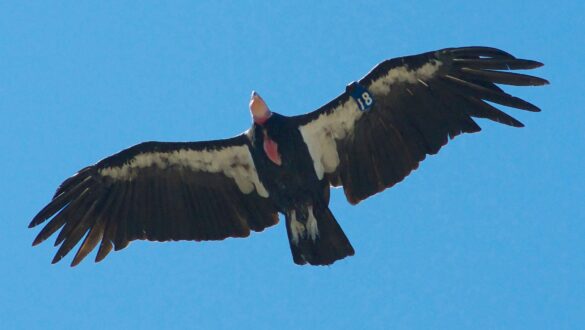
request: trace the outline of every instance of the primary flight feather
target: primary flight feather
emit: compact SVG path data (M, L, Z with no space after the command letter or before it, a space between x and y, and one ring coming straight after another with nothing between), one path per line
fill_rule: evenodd
M136 239L159 241L182 240L220 240L229 237L247 237L251 230L260 231L278 222L278 213L284 214L293 261L298 264L327 265L354 253L353 248L328 207L330 186L342 186L349 202L355 204L401 181L429 154L434 154L451 139L460 134L481 131L473 118L484 118L515 127L523 126L520 122L492 105L497 104L529 111L540 111L536 106L504 92L496 84L531 86L548 84L544 79L508 71L541 67L539 62L517 58L499 49L484 47L451 48L383 61L362 79L348 85L344 93L310 114L288 117L272 112L257 92L252 93L250 106L253 122L251 129L238 136L222 140L180 143L166 142L145 142L129 148L82 169L60 185L52 199L32 220L29 227L34 227L50 219L32 243L37 245L61 229L54 244L60 246L52 262L58 262L84 238L72 262L74 267L99 245L95 261L102 261L112 249L120 250Z

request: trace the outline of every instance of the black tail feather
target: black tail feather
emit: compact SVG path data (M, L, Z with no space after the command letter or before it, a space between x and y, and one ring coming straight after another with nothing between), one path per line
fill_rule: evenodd
M315 265L329 265L348 256L352 256L355 252L351 244L331 212L327 207L316 207L314 210L314 216L313 220L310 218L313 211L309 206L308 217L306 220L297 219L294 211L290 212L286 215L286 224L289 242L294 262L300 265L308 264ZM317 232L315 230L311 221L315 221Z

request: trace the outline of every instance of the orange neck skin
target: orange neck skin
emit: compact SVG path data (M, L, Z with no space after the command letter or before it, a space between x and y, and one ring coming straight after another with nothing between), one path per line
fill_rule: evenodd
M269 110L264 116L260 117L253 116L253 122L259 125L263 125L271 116L272 114Z
M275 164L279 166L282 165L282 161L281 156L278 150L278 144L269 137L265 131L264 133L264 139L263 148L265 153L270 160Z

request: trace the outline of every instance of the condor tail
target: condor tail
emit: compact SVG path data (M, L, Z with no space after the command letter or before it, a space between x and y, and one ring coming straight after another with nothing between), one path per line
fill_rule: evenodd
M286 215L286 224L289 241L293 259L296 264L302 265L308 263L312 265L329 265L348 256L354 255L354 249L333 215L327 207L315 207L309 206L305 209L288 211Z

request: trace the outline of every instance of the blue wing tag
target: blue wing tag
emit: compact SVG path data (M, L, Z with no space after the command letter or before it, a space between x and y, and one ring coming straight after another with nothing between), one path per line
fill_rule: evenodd
M364 87L355 81L348 85L346 90L348 91L351 97L355 100L358 105L359 109L364 112L370 110L373 106L375 102L373 97L371 93Z

